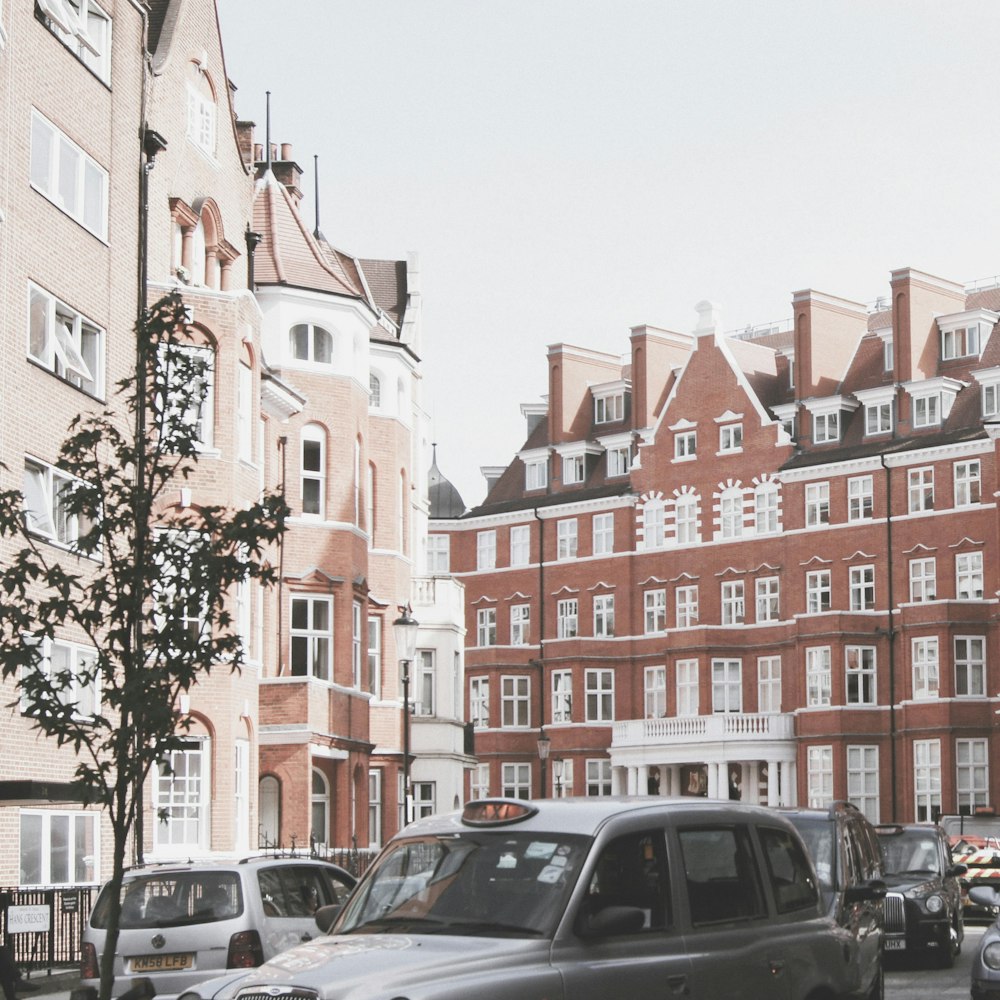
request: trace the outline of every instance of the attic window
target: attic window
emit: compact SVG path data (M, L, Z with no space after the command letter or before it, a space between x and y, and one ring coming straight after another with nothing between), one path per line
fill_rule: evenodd
M328 365L332 363L332 347L333 339L331 334L323 328L312 324L297 324L291 328L289 338L289 346L292 357L299 361L310 361L316 363Z
M216 148L216 106L214 95L205 91L209 89L207 83L197 88L189 82L188 93L187 138L209 156L214 156Z
M623 392L595 397L594 401L595 411L595 423L609 423L621 421L625 416L625 398Z
M980 352L980 332L978 324L972 324L968 326L942 330L941 335L941 360L948 360L961 357L978 356Z

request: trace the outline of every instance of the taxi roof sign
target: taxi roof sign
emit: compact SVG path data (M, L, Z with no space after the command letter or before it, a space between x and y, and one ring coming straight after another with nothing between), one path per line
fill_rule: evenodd
M474 826L500 826L520 822L536 814L537 808L521 800L511 799L484 799L468 802L462 812L462 823Z

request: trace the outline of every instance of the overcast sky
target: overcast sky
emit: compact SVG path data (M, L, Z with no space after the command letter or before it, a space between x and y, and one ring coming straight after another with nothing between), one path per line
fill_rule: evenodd
M290 142L304 176L306 218L313 222L313 156L319 156L321 228L330 242L361 257L404 258L409 250L420 253L423 283L425 397L440 467L472 506L485 495L480 466L506 465L525 440L520 402L539 402L546 390L546 346L563 342L621 355L629 350L629 327L645 323L686 332L695 328L694 304L705 297L721 303L725 330L791 317L791 292L808 287L867 304L888 291L889 271L906 265L964 283L1000 274L998 171L1000 160L1000 5L993 0L812 2L793 0L218 0L225 55L240 117L254 119L264 140L265 92L271 90L272 142Z

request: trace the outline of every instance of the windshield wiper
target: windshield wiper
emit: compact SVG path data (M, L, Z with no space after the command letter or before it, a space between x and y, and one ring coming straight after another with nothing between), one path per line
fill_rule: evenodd
M347 933L386 933L410 927L418 927L424 925L428 925L432 927L443 927L447 923L440 918L425 916L387 916L368 921L354 926Z
M542 936L544 932L534 928L497 922L475 921L451 921L431 916L395 917L390 916L372 920L351 928L347 933L391 933L395 932L432 933L463 935L487 935L496 933L526 936Z

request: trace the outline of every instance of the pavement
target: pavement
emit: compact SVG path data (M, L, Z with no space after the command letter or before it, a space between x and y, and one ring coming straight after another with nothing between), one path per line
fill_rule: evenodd
M25 978L30 985L38 988L29 992L18 991L18 1000L30 1000L34 997L44 997L48 1000L69 1000L71 992L79 985L79 973L76 968L68 969L35 970L27 974Z

